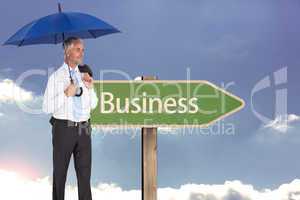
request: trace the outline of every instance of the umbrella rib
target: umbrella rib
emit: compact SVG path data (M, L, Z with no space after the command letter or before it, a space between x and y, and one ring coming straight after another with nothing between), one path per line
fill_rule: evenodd
M19 43L21 44L18 44L19 47L23 44L24 40L24 39Z
M57 34L53 35L55 36L55 41L54 41L56 45L57 43Z
M89 35L92 35L93 38L97 38L96 37L90 30L87 31L91 34Z

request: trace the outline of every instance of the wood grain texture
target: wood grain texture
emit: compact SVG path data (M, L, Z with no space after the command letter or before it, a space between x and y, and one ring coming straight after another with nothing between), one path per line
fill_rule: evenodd
M156 200L157 198L157 127L142 127L142 133L141 131L142 137L142 142L141 140L142 148L141 146L142 151L141 156L142 154L142 177L142 200ZM157 77L153 76L143 76L142 79L144 81L157 79Z

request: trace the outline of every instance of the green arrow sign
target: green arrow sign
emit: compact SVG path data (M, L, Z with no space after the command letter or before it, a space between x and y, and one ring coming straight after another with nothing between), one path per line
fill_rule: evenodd
M103 81L95 81L94 86L99 99L97 107L93 111L91 115L91 121L93 125L110 126L123 126L146 127L163 127L168 126L185 127L189 126L204 127L233 113L243 108L245 104L243 100L207 81L203 80L149 80L145 81L113 80L107 80Z

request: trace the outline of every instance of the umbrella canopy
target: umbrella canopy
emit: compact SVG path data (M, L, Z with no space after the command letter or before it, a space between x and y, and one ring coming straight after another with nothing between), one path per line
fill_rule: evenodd
M67 37L74 36L82 38L96 38L104 35L122 32L111 25L96 17L92 16L88 14L76 12L62 12L60 4L58 4L59 13L49 15L33 21L28 24L24 26L8 39L3 45L14 45L21 46L37 44L55 44L63 42Z

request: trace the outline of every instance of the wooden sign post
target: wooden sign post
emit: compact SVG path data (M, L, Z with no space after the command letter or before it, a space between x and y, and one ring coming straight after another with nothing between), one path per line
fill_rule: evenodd
M142 164L141 169L142 169L141 180L142 187L141 188L142 200L156 200L157 198L157 127L142 127L141 136L141 150L142 150L141 154L142 158L141 160ZM153 80L158 79L154 76L142 76L142 80Z

